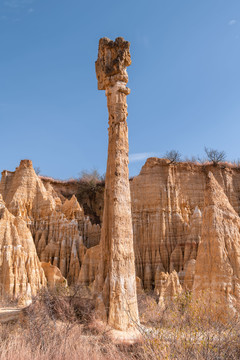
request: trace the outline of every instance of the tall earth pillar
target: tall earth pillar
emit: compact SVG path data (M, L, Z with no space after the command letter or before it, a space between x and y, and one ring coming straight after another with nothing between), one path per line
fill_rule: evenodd
M128 81L128 77L126 69L131 63L129 48L131 44L120 37L113 41L107 38L100 39L99 44L98 58L96 62L96 72L99 90L105 90L107 98L107 103L109 115L109 126L108 130L109 136L107 168L105 185L104 206L103 222L101 236L101 261L99 267L98 275L96 279L96 289L99 294L97 302L99 308L104 310L108 323L112 327L118 330L125 331L134 326L134 323L138 322L138 311L136 290L135 263L133 243L133 237L128 162L129 164L128 154L129 148L128 144L127 107L126 96L131 92L126 86Z

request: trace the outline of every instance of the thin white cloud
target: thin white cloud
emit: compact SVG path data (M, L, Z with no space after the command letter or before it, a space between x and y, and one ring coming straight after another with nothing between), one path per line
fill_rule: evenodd
M144 153L138 153L130 154L129 157L129 161L130 163L135 162L146 160L147 158L157 156L157 154L155 153L150 152L146 152Z
M20 8L31 4L35 1L33 0L5 0L4 5L11 8Z
M233 19L229 21L228 25L232 26L236 24L238 22L234 19Z
M28 13L33 13L34 11L33 7L32 9L31 7L29 10L28 8Z

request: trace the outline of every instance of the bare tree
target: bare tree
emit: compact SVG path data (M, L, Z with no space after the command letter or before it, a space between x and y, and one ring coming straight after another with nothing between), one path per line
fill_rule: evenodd
M181 161L181 155L178 151L174 150L169 150L171 151L166 152L164 156L166 158L169 160L170 160L170 164L175 163Z
M215 166L220 162L224 161L226 157L226 153L223 151L219 151L215 149L208 149L206 146L204 149L208 160L213 162L214 167Z

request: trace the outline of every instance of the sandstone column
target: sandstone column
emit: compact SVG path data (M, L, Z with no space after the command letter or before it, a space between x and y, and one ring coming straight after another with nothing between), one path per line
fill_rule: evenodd
M98 275L96 281L96 285L97 291L101 294L98 298L98 307L105 313L109 325L118 330L127 331L133 324L132 319L138 323L138 312L136 292L135 263L133 245L133 240L129 178L128 163L128 129L126 119L128 114L127 109L126 96L131 92L126 86L128 81L128 77L126 69L131 63L129 48L131 44L120 37L113 42L107 38L100 39L99 44L98 58L96 62L96 72L98 83L98 90L106 90L107 101L109 116L109 135L108 154L104 201L104 208L103 223L101 237L101 260Z

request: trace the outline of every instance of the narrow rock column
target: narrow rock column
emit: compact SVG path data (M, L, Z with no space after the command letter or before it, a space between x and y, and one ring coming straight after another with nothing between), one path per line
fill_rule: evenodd
M101 260L98 275L96 281L96 285L97 291L101 294L98 298L98 309L104 312L109 325L118 330L125 331L132 327L134 322L138 322L138 312L136 291L135 262L133 244L133 240L129 178L128 163L128 153L129 149L128 144L127 109L126 96L131 92L126 86L128 80L128 76L125 68L131 64L130 52L129 51L130 43L121 38L117 38L114 42L106 38L102 38L99 42L98 60L96 62L96 71L99 90L106 90L107 101L109 116L109 138L107 166L105 187L103 223L101 237Z

